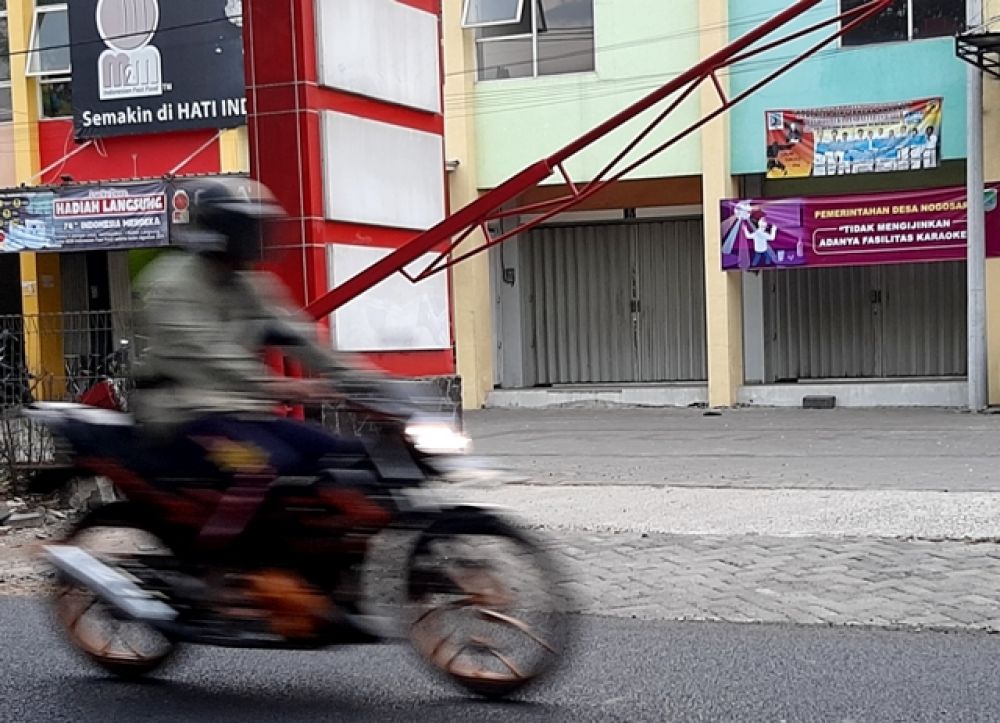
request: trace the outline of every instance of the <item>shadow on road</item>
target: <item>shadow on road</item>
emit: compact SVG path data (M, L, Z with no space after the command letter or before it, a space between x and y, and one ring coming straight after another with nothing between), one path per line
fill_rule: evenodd
M145 721L273 721L419 721L425 723L461 720L556 720L569 719L559 707L523 700L492 702L470 697L465 698L429 688L425 702L415 702L413 697L388 697L385 693L387 686L399 693L413 693L375 680L368 686L344 686L332 674L329 686L321 687L311 683L290 683L286 680L266 690L252 689L238 681L193 683L160 678L131 682L105 677L63 676L58 688L66 694L65 709L77 720L107 719L112 711L115 719Z

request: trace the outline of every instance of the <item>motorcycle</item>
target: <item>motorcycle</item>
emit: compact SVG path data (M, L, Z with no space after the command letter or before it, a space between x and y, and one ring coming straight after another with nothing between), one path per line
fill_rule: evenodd
M36 403L25 414L49 428L71 453L72 469L62 480L100 475L112 480L122 500L93 510L77 522L65 539L44 549L57 574L53 603L58 621L73 646L106 671L130 679L160 669L181 645L311 650L340 645L407 641L429 667L469 692L489 698L506 697L545 677L562 661L571 633L563 575L544 542L504 516L477 506L439 502L434 489L458 469L482 468L464 452L468 440L450 424L431 419L374 417L361 443L342 455L326 459L316 477L279 479L272 484L266 501L239 539L234 563L205 563L196 543L197 533L220 497L218 482L144 439L127 414L70 403Z

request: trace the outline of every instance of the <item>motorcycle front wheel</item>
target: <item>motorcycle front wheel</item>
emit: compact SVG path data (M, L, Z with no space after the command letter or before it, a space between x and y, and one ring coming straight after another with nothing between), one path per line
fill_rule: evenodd
M567 612L569 598L561 588L562 574L551 555L540 542L497 516L472 508L464 508L448 511L419 535L409 558L407 578L408 637L413 647L428 664L466 690L487 698L504 698L541 680L561 663L571 636L571 622Z
M53 605L56 618L73 647L106 671L123 678L136 678L149 674L163 666L175 653L175 643L145 623L123 619L89 590L59 575L53 595ZM119 503L94 510L78 523L62 544L77 546L112 567L140 565L148 555L172 555L169 548L139 520L128 514L127 504Z

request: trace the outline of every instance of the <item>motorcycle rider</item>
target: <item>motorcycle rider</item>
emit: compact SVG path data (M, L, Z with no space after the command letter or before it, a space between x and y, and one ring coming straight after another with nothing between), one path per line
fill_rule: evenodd
M275 377L261 358L265 347L279 347L311 372L325 377L345 395L387 396L388 388L380 378L353 366L316 340L315 326L284 299L279 283L268 274L250 270L261 259L264 237L285 214L265 186L236 178L199 181L186 189L191 200L190 221L175 234L185 252L164 254L145 270L139 282L142 327L148 338L138 366L134 414L150 435L168 444L180 443L209 461L228 484L216 509L201 526L198 543L205 554L227 554L265 500L271 483L279 476L315 475L324 456L359 451L358 442L333 436L318 426L278 416L275 411L281 401L299 399L312 388L308 382ZM295 587L286 574L282 580L273 575L271 589Z

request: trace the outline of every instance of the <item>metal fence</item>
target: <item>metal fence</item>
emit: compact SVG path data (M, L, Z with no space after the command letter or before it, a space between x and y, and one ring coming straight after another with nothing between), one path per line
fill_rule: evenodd
M20 415L21 406L34 401L80 401L82 395L101 381L111 381L118 402L127 411L134 386L133 365L137 353L146 347L145 338L137 334L135 313L128 311L106 311L13 316L0 316L0 480L58 463L59 453L49 432ZM407 384L407 393L412 402L426 412L451 416L461 425L460 384L455 376ZM309 416L334 432L347 435L363 433L371 421L355 410L339 404L308 409Z
M133 313L124 311L103 311L11 316L0 316L0 404L5 410L34 400L75 401L102 378L111 381L126 399L132 387L132 358L136 343Z

